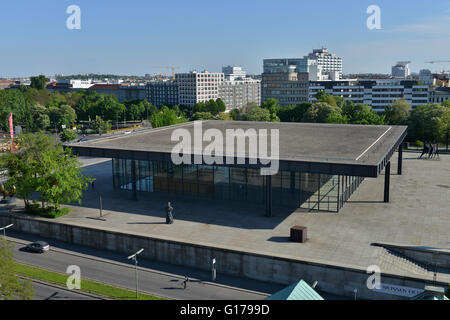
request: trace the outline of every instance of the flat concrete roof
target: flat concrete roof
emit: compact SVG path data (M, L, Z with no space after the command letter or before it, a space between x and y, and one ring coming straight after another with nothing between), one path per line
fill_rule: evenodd
M271 149L271 130L279 129L279 158L281 170L294 170L331 174L340 174L370 177L377 177L380 173L406 135L407 127L401 126L345 125L331 124L299 123L264 122L226 121L209 120L196 122L201 123L203 135L207 129L215 129L223 135L223 147L215 152L225 154L226 130L241 129L248 132L253 138L258 133L260 139L264 138L267 142L269 153ZM83 142L68 144L76 154L83 156L91 156L111 158L123 158L141 160L171 160L170 156L174 146L178 144L180 140L171 141L172 133L177 129L186 129L191 135L191 155L202 154L204 148L211 143L203 141L202 146L194 146L194 121L177 125L103 137ZM233 149L233 156L236 164L238 158L245 159L247 165L251 159L256 159L258 155L249 151L249 138L247 138L245 152L240 153ZM267 129L267 135L261 134L262 129Z

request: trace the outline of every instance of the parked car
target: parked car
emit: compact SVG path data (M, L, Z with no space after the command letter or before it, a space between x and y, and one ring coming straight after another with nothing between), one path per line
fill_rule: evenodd
M30 251L35 252L42 253L47 252L51 249L50 248L49 244L43 241L36 241L38 242L31 243L26 246L26 249Z

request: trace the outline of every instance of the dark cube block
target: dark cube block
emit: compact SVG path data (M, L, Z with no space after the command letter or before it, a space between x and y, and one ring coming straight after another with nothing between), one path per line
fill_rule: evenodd
M295 226L291 228L290 236L290 240L293 242L305 243L307 239L307 228L305 227L299 226Z

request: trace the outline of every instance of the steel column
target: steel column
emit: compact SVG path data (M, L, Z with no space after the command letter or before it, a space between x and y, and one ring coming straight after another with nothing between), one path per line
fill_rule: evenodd
M384 202L387 203L389 202L390 184L390 161L389 161L386 166L385 169L385 177L384 194Z

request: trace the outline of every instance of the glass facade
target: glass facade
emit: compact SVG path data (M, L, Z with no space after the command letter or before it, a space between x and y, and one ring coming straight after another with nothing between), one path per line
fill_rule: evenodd
M267 195L265 177L260 175L260 170L248 168L200 165L175 165L171 162L161 161L144 161L123 159L113 159L113 184L115 189L133 190L133 167L132 162L134 161L135 181L136 191L151 192L163 192L211 199L244 202L264 205ZM304 172L279 171L277 175L272 176L272 200L273 206L290 207L324 211L338 212L364 178L357 177L320 174Z

